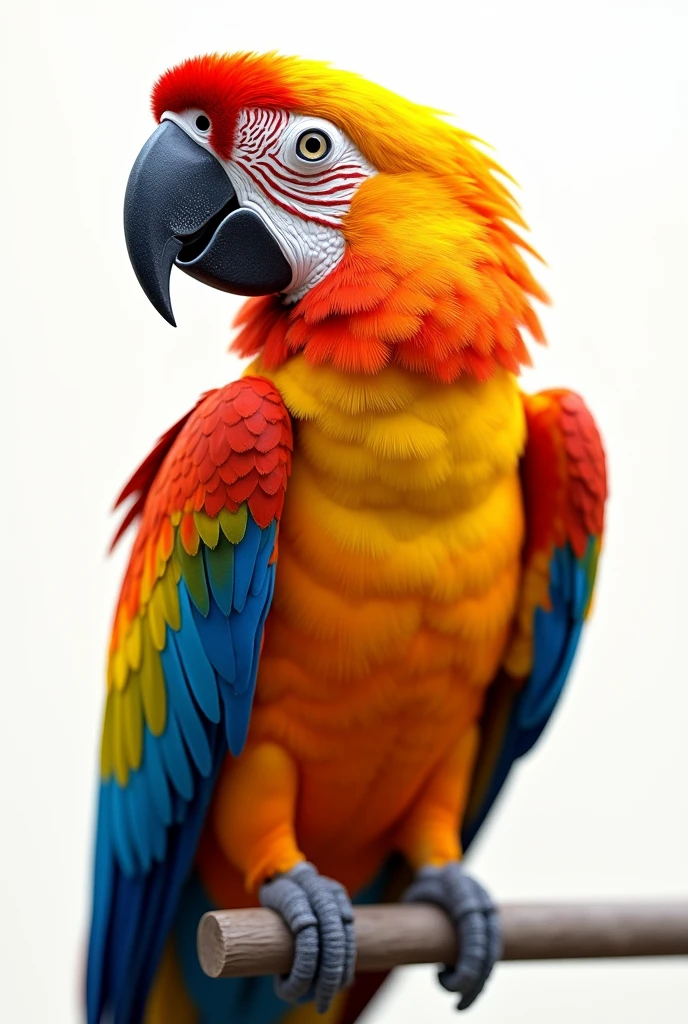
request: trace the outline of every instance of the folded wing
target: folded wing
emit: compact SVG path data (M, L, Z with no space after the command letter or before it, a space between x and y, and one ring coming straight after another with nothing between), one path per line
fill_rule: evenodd
M522 479L527 529L522 587L513 637L498 678L491 687L483 723L482 741L462 836L464 849L470 844L500 791L515 760L530 750L546 725L561 694L590 609L602 539L607 486L605 457L599 433L589 410L579 396L566 390L554 390L524 397L528 440L522 463Z
M93 905L87 976L87 1020L99 1024L104 1015L118 1024L138 1023L194 854L219 767L228 750L238 756L247 736L263 630L274 587L276 537L290 466L292 438L290 418L275 388L265 379L248 377L204 396L193 411L164 436L124 490L120 499L135 497L126 524L142 512L141 523L119 599L110 647L107 700L103 730Z

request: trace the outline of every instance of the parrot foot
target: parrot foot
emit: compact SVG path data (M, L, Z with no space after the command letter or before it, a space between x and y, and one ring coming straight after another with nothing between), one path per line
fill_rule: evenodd
M294 936L295 948L293 964L289 975L275 977L275 990L279 996L290 1003L306 997L314 999L319 1013L326 1012L338 991L352 983L354 977L356 952L353 909L347 892L340 883L320 875L312 864L303 861L286 873L278 875L263 884L258 891L261 904L277 912L282 917Z
M459 946L459 958L455 966L447 966L439 972L439 981L449 992L460 993L459 1010L465 1010L473 1003L482 990L502 950L501 929L497 910L491 898L481 885L465 873L461 864L455 860L442 867L425 867L420 870L402 898L404 902L429 902L440 906L450 917L456 929Z

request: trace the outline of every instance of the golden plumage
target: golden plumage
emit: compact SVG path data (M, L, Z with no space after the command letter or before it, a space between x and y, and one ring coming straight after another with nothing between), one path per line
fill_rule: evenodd
M329 367L313 367L301 356L270 372L256 362L246 372L268 375L279 389L295 423L295 448L289 495L281 523L275 597L266 628L248 748L278 743L299 765L300 791L298 832L301 849L320 866L355 889L396 838L394 834L419 791L456 746L469 740L507 642L519 590L523 518L518 462L524 443L524 414L515 378L502 370L482 384L464 378L448 386L391 366L374 377L345 375ZM214 880L206 863L203 874L218 902L230 898L226 878ZM231 779L238 766L228 762L218 791L238 791ZM455 780L457 792L467 787L472 760L461 753L465 781Z

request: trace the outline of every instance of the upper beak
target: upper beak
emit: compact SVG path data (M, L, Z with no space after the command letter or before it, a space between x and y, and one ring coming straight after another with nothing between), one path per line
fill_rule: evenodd
M124 227L128 253L139 282L153 305L170 324L175 325L170 298L169 282L173 263L191 275L215 287L245 295L267 294L287 288L293 274L275 238L259 216L249 209L240 209L233 187L222 165L209 151L197 144L177 125L165 120L144 145L132 169L127 186L124 207Z

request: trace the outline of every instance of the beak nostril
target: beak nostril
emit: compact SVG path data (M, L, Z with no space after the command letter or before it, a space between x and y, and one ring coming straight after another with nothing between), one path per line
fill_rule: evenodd
M238 201L235 195L198 230L188 235L176 235L183 244L176 261L179 264L192 262L207 248L215 232L226 216L240 208Z

